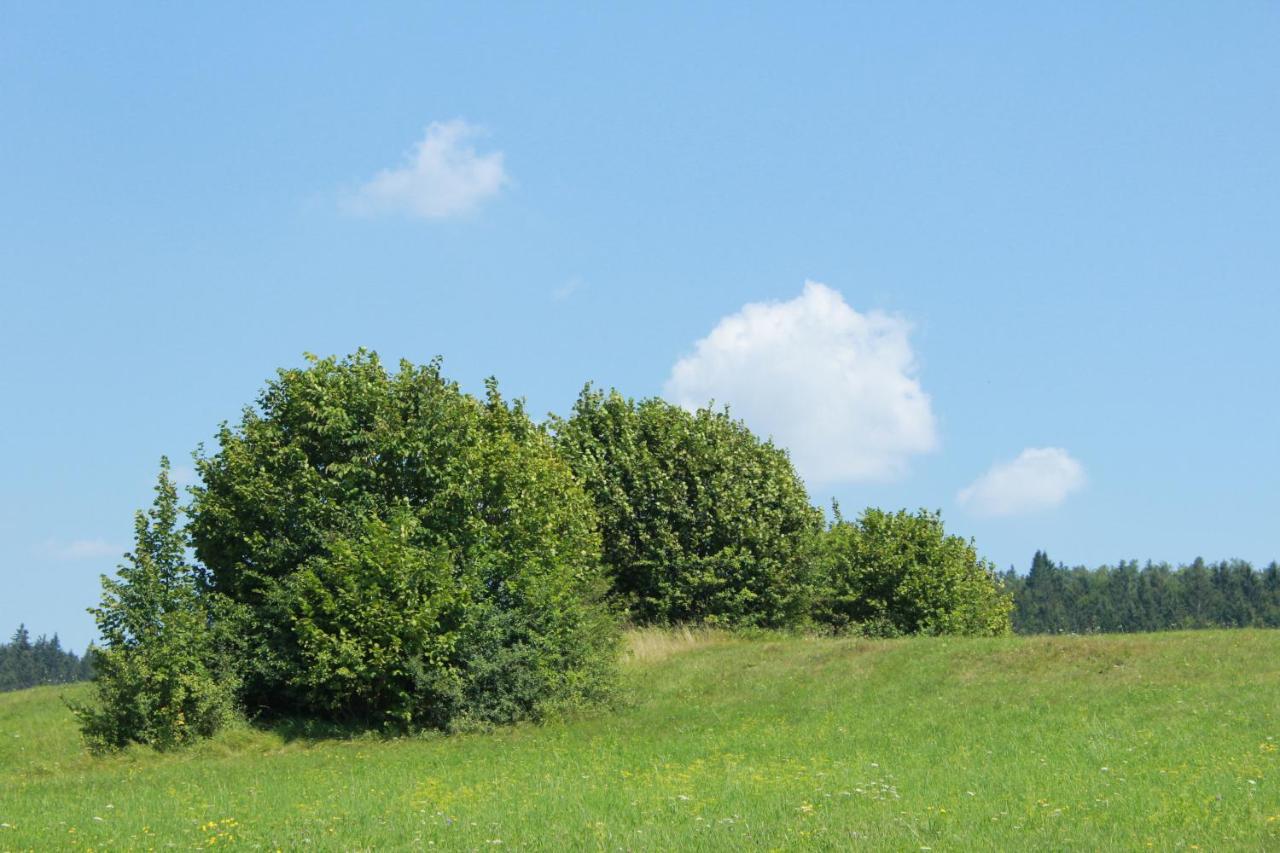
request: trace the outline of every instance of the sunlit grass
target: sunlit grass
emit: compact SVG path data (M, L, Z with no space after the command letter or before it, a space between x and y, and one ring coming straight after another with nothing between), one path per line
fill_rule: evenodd
M616 710L565 721L457 737L315 739L292 732L238 728L188 752L160 756L142 749L102 760L85 756L60 697L83 689L44 688L0 697L0 850L67 848L115 849L207 846L361 848L673 849L878 848L898 850L1121 849L1280 849L1280 632L1248 631L1126 636L883 641L737 637L693 630L675 633L636 632L627 646L628 702Z
M638 628L630 630L625 634L624 653L624 663L649 664L657 663L675 654L689 651L698 647L720 644L734 639L733 635L725 631L702 627L681 626L672 629L654 628Z

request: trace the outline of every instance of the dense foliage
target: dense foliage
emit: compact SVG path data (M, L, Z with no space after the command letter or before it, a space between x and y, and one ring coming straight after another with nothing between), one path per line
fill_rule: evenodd
M1003 579L1015 595L1014 630L1020 633L1073 633L1150 631L1185 628L1230 627L1280 627L1280 567L1274 562L1257 572L1249 563L1237 560L1209 564L1198 558L1189 565L1174 568L1165 563L1140 565L1135 560L1092 569L1054 564L1044 552L1036 552L1029 573L1023 577L1010 570Z
M971 542L945 533L940 515L928 511L891 513L869 508L854 522L838 516L826 535L823 552L825 574L815 611L816 619L840 631L849 630L881 636L923 633L936 634L991 635L1009 632L1010 599L990 563L979 558Z
M95 701L75 707L87 744L96 751L118 748L137 741L163 750L211 735L234 715L237 682L230 657L219 648L213 625L215 599L202 595L197 571L186 559L186 539L178 524L179 506L167 459L163 459L154 504L148 513L138 512L135 521L135 547L115 579L103 577L104 592L100 606L92 610L104 643L89 650L95 672Z
M784 450L758 438L726 411L689 412L658 399L634 400L586 387L569 417L540 428L490 380L481 400L441 376L439 362L389 371L372 352L342 358L310 359L306 367L281 370L236 424L222 424L213 453L199 452L186 525L164 461L153 508L136 516L136 546L94 612L105 643L93 652L97 700L76 709L89 744L102 750L137 741L165 749L210 734L241 710L255 717L298 717L410 730L425 727L448 729L539 718L554 709L598 702L615 682L620 610L639 623L697 623L773 627L822 623L835 630L890 635L915 633L994 634L1008 630L1009 598L970 542L946 535L936 514L868 511L857 521L825 526Z
M193 490L190 533L210 589L239 607L238 631L245 646L242 699L251 713L303 715L407 727L503 722L538 716L553 706L590 701L607 691L616 655L617 623L600 603L603 587L599 540L592 506L545 434L530 421L520 404L506 404L491 381L486 401L477 400L441 376L438 363L387 371L375 355L361 352L346 359L313 359L306 369L282 370L236 427L222 426L216 453L197 459L202 484Z
M637 402L614 391L606 394L589 386L580 395L569 418L553 423L557 447L579 478L595 506L614 589L638 623L704 622L737 625L781 626L804 619L809 602L811 568L822 523L785 451L757 437L725 411L703 409L693 414L657 398Z
M84 680L92 677L92 668L87 656L83 658L68 650L64 650L56 633L52 638L40 634L33 642L25 625L20 625L8 643L0 643L0 692L21 689L41 685L66 683Z

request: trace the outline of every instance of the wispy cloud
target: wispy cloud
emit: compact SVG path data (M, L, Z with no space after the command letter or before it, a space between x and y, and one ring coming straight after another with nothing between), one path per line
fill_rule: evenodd
M429 124L424 136L401 167L381 171L359 188L350 202L350 209L361 214L401 213L425 219L438 220L470 213L486 200L496 195L508 181L502 151L480 154L468 142L481 134L478 128L460 119Z
M50 539L41 544L39 551L49 557L61 560L101 559L121 556L126 549L125 547L102 539L90 539L62 540Z
M1083 466L1061 447L1025 448L1015 459L995 464L973 483L957 494L958 503L976 515L991 516L1008 516L1040 511L1061 505L1069 495L1082 488L1086 480Z
M585 287L585 283L579 276L575 276L554 289L552 292L552 298L556 301L565 301Z
M180 486L190 485L196 482L198 478L197 473L193 467L186 465L175 465L171 467L170 475L175 485Z
M673 367L664 394L678 404L693 408L713 400L726 404L751 427L789 449L800 473L810 482L844 482L891 479L903 473L910 456L935 449L938 443L930 399L916 377L916 361L909 339L910 325L905 319L876 311L861 313L849 306L838 291L819 283L807 282L801 295L791 301L749 304L725 318Z

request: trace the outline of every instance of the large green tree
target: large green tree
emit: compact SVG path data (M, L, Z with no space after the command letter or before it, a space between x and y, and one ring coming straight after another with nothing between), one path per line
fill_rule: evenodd
M604 607L600 544L592 506L547 437L526 415L521 404L504 402L492 381L484 401L471 397L441 375L438 362L388 371L375 354L362 351L344 359L312 359L306 368L281 370L236 426L222 426L216 452L196 459L202 483L193 490L191 536L210 589L238 605L245 644L244 697L251 712L313 715L402 726L454 726L466 721L499 722L537 716L553 706L598 698L608 687L616 658L617 622Z
M812 559L822 522L784 450L757 437L725 411L700 410L693 414L659 399L634 400L586 386L568 418L553 422L557 447L582 482L599 516L605 556L616 593L625 601L634 620L645 623L700 621L725 624L774 626L792 624L806 617Z

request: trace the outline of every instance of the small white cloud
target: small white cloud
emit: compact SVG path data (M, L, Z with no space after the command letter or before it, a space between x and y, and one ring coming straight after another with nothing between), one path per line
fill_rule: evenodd
M1062 448L1025 448L1016 459L995 464L973 483L959 492L957 498L959 504L977 515L992 516L1006 516L1033 512L1059 506L1071 494L1082 488L1086 479L1083 466Z
M467 142L480 133L479 129L460 119L429 124L424 136L402 167L381 171L359 189L351 202L351 209L360 214L401 213L426 219L442 219L471 212L482 202L498 193L508 181L502 151L480 154Z
M800 473L810 482L842 482L890 479L902 474L911 455L935 450L938 442L930 400L916 378L916 360L909 341L910 324L903 318L876 311L862 314L847 305L840 293L820 283L806 282L802 294L791 301L749 304L721 320L709 335L696 343L693 354L677 361L663 391L668 398L690 409L710 402L725 403L754 430L788 448Z
M99 559L109 557L119 557L127 548L101 539L88 539L64 541L50 539L45 541L40 548L41 552L50 557L61 560Z
M171 467L170 476L175 485L180 487L192 484L198 480L197 473L193 467L184 465L176 465Z

